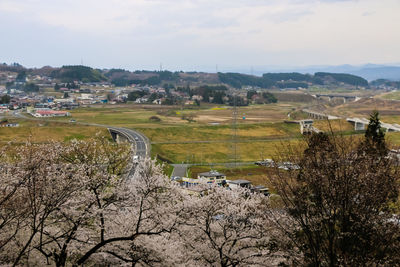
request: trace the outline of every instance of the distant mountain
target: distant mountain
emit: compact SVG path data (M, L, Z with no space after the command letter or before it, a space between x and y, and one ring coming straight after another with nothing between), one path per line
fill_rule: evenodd
M381 66L379 67L371 67L359 69L360 70L350 71L349 73L360 76L368 80L384 79L400 81L400 67L394 66Z
M380 79L396 80L396 81L400 80L400 66L394 66L374 64L367 64L359 66L350 65L346 64L346 65L331 66L323 65L318 66L296 67L274 67L264 67L266 68L259 67L256 69L260 70L255 73L259 74L267 72L298 72L306 74L313 74L317 72L344 73L360 76L369 81ZM262 69L264 71L259 71Z
M343 82L352 85L358 85L365 86L365 82L355 77L345 76L341 74L355 75L369 81L380 79L392 81L400 81L400 65L391 65L367 64L355 66L347 64L334 66L324 65L300 67L266 66L257 66L246 69L241 67L225 69L218 73L211 71L207 72L159 71L132 71L120 69L107 69L101 70L83 66L71 66L53 67L47 66L40 68L26 68L16 62L10 65L0 63L0 71L5 71L20 72L24 71L28 74L49 76L64 82L80 81L87 82L93 82L108 81L118 86L126 86L131 84L154 85L169 83L175 84L180 86L189 84L193 85L226 83L234 87L246 86L247 85L267 88L273 86L286 88L287 87L304 87L304 83L321 84L326 84L336 80L336 82ZM321 81L321 75L314 75L317 73L330 73L335 75L324 75Z
M385 79L399 81L400 79L400 64L398 65L367 64L361 65L353 65L345 64L343 65L332 66L328 65L318 65L301 67L279 66L257 66L250 68L239 67L235 68L224 69L224 72L234 72L246 74L251 74L261 76L265 73L285 73L296 72L306 74L313 74L319 72L341 73L345 73L360 76L369 81L380 79Z
M241 88L244 86L255 86L263 88L300 88L298 87L308 88L309 84L316 85L331 85L338 86L345 84L354 88L361 86L368 87L368 81L361 77L346 73L317 72L313 75L307 74L303 74L296 72L288 73L287 71L282 73L265 73L260 77L251 75L236 73L218 73L218 75L220 82L227 84L235 88Z

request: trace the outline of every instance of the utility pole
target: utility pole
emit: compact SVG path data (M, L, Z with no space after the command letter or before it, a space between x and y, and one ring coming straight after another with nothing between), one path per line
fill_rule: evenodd
M237 155L238 151L237 146L237 113L238 115L237 106L237 96L235 91L233 94L233 103L232 122L232 146L233 158L234 166L236 169L237 165Z

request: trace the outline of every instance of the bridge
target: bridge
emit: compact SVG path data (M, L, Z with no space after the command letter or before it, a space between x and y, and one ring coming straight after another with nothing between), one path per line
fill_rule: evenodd
M320 130L313 126L313 120L309 119L307 120L303 120L299 121L301 134L310 134L314 132L317 133L321 132Z
M346 103L348 101L356 101L360 99L359 97L355 96L347 95L329 94L315 94L314 97L318 98L327 97L329 100L330 101L334 98L339 98L343 99L344 103Z
M319 120L325 119L332 120L336 119L340 119L340 117L330 115L313 111L307 109L303 109L302 112L306 113L310 118L317 119L321 119Z
M369 123L369 120L365 118L347 118L346 120L351 123L354 124L354 130L357 131L365 130ZM386 129L387 132L400 132L400 125L396 124L392 124L381 122L381 127L385 129Z

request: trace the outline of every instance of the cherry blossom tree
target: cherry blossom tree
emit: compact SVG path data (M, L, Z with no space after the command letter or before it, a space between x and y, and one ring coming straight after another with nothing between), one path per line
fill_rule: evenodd
M278 249L278 240L277 233L271 220L271 212L268 198L260 194L251 194L249 190L245 189L241 190L232 190L216 187L211 189L206 196L200 197L192 197L186 202L185 223L180 229L179 234L183 244L184 250L183 258L187 259L190 265L199 266L211 265L212 266L252 266L275 265L284 260L284 256Z
M58 266L99 265L145 266L208 265L220 266L271 265L284 261L287 253L280 250L281 240L271 221L272 211L268 198L245 190L234 191L223 188L211 188L205 196L190 196L185 194L177 184L171 182L163 173L163 168L154 161L147 158L138 164L133 164L131 147L112 143L102 137L91 140L75 141L69 143L31 144L7 147L1 155L0 189L0 262L4 264L41 266L46 265Z

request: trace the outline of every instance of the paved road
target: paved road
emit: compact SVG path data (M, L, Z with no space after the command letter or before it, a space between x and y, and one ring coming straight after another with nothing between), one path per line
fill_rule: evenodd
M130 143L134 144L136 149L135 150L135 155L139 156L139 158L145 158L150 156L151 146L147 137L146 137L142 134L136 131L129 129L117 127L107 127L108 129L118 133L126 137Z
M186 177L187 172L187 168L191 166L190 164L172 164L172 165L174 168L173 172L171 176L173 177L175 176L182 177Z
M123 135L127 138L129 142L135 145L135 155L139 156L139 158L143 158L150 157L151 147L150 142L148 138L142 134L134 130L119 127L115 127L107 125L98 124L81 122L75 122L75 124L86 125L91 126L102 127L110 129ZM39 118L35 118L22 114L17 111L12 112L12 116L16 117L30 120L43 121L43 120L48 121L54 121L54 122L70 124L70 122L55 120Z

